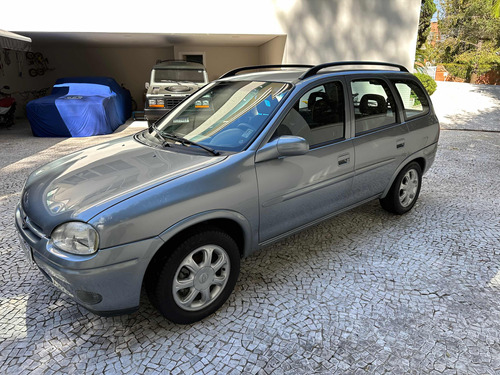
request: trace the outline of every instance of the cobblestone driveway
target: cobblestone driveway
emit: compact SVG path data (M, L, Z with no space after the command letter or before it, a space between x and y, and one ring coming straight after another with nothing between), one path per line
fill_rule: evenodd
M25 266L13 226L13 212L25 179L31 170L66 153L117 135L87 139L33 139L26 128L16 124L17 130L0 130L0 372L10 374L33 373L132 373L215 373L282 374L337 373L341 374L390 373L496 374L500 372L500 202L498 190L500 169L500 132L442 130L436 162L425 177L419 202L409 214L398 218L383 211L376 202L369 203L265 249L243 261L240 279L230 299L217 313L201 322L187 326L174 325L164 320L143 297L141 309L132 315L109 318L97 317L77 305L49 284L39 272ZM452 129L455 121L461 129L500 131L500 89L485 91L480 88L463 85L470 95L482 98L489 104L465 114L460 111L447 111L443 127ZM450 104L443 93L447 90L455 91L460 86L440 85L434 102L439 111ZM120 134L132 133L138 129L130 127Z

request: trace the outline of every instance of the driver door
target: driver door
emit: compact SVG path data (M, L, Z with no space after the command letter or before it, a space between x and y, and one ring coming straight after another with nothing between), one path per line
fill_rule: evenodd
M332 81L315 87L303 94L283 119L271 139L272 140L282 135L294 135L303 137L309 142L310 151L304 155L286 157L255 163L258 182L260 211L260 224L259 231L261 244L325 217L351 204L352 196L351 192L354 169L354 150L353 143L349 136L350 132L346 127L345 95L343 83L336 81Z

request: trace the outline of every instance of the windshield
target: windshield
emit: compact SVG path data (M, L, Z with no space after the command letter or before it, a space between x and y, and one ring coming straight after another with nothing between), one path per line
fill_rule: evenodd
M185 102L157 123L156 128L160 135L173 135L198 143L216 150L235 151L242 151L260 131L267 120L292 87L290 84L273 82L230 81L232 82L218 82L193 95Z
M154 74L154 82L185 81L199 83L205 83L204 71L200 69L201 70L187 69L155 69Z

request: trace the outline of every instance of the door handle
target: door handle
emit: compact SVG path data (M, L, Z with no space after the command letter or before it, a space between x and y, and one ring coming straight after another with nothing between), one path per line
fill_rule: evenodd
M350 155L341 155L343 156L339 156L338 161L338 165L340 166L346 164L348 164L350 161Z
M398 140L396 145L397 149L402 148L405 146L405 141L403 140Z

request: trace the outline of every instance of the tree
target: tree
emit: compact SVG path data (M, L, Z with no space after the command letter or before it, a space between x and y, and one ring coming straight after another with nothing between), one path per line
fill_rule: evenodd
M471 83L475 83L478 76L500 65L500 18L495 17L496 7L499 0L441 0L440 5L445 15L439 20L439 25L444 41L439 43L440 59L453 75L469 80Z
M437 8L433 0L422 0L421 3L419 23L418 29L417 50L421 49L425 44L429 34L430 30L431 20L433 16L437 9Z

